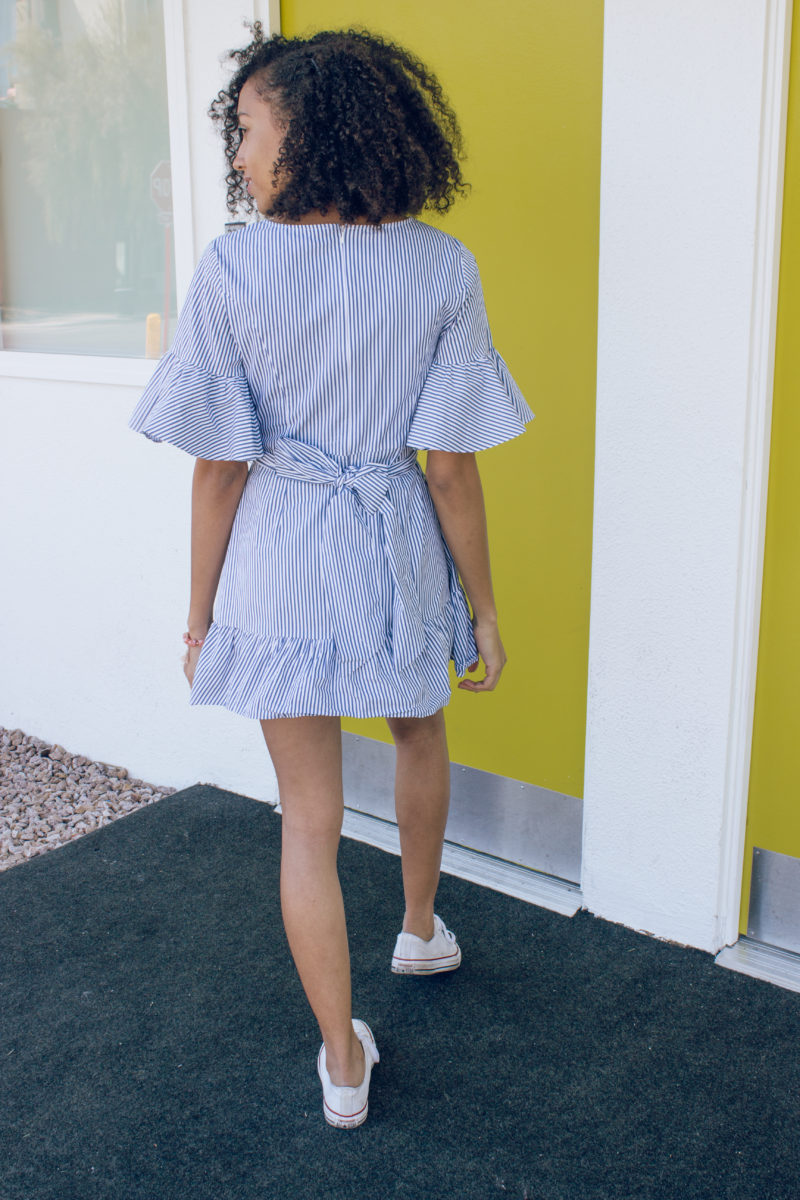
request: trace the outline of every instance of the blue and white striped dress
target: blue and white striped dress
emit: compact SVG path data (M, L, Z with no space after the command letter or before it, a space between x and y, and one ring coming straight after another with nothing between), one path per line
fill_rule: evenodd
M459 240L413 218L381 225L282 224L268 219L212 240L200 259L181 312L173 347L162 359L128 422L131 429L205 459L252 463L233 524L214 606L214 617L197 662L189 703L220 705L250 718L328 714L358 717L431 715L450 700L449 660L460 677L478 656L467 603L416 456L417 449L475 452L518 436L533 415L492 343L475 259Z

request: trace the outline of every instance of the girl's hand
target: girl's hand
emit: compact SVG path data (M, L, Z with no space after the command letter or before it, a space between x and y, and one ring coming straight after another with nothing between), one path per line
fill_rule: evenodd
M183 659L183 666L184 672L191 687L197 662L201 653L202 647L188 646Z
M474 692L494 691L507 660L496 621L481 622L473 620L474 635L480 656L485 665L486 671L484 678L480 681L470 680L463 680L458 683L458 688ZM479 664L477 660L467 668L471 672L477 670Z

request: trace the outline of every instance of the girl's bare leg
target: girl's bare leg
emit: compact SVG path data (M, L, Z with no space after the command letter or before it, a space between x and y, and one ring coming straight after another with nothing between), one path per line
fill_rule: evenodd
M339 717L301 717L260 720L265 739L278 780L282 817L282 845L280 891L283 920L290 949L304 989L325 1041L327 1070L334 1085L356 1086L363 1081L365 1070L364 1051L352 1027L350 963L343 900L337 872L337 854L343 815L341 732Z
M444 714L440 711L428 718L387 718L396 749L395 804L400 838L402 871L406 908L402 929L427 940L433 936L434 899L439 880L442 850L450 796L450 768Z

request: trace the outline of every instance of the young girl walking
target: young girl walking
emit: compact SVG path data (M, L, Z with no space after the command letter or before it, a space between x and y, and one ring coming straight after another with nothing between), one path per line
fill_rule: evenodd
M533 415L491 341L476 261L463 243L417 218L425 209L444 214L462 191L459 126L433 74L405 49L364 31L324 32L305 39L265 38L256 24L251 45L233 54L239 69L211 106L225 143L229 209L255 208L262 219L212 240L200 259L181 312L173 347L162 359L128 422L132 429L196 456L192 490L191 587L185 665L192 705L219 705L259 721L277 777L282 811L281 907L289 947L323 1039L317 1059L325 1120L340 1128L355 1127L366 1119L371 1070L380 1057L371 1028L351 1014L350 961L337 857L343 811L340 717L385 717L396 747L396 805L406 912L389 965L394 972L418 975L454 970L462 960L457 940L434 909L449 800L449 762L443 708L450 701L450 660L465 690L478 694L495 689L506 661L492 588L484 504L475 453L520 435ZM483 659L484 678L466 678ZM416 451L428 450L424 475Z

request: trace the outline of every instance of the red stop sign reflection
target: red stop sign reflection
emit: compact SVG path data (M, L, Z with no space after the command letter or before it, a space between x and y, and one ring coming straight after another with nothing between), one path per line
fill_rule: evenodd
M156 166L150 174L150 196L156 207L162 212L172 212L172 196L170 162L162 160Z

